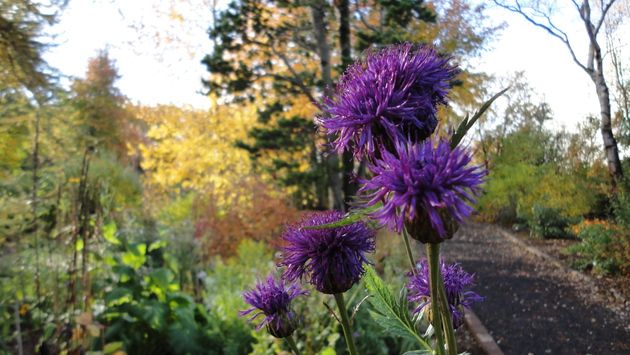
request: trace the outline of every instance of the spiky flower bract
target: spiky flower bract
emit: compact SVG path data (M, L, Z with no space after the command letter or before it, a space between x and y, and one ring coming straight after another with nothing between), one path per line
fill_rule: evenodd
M256 329L261 329L265 324L270 334L278 338L284 338L289 336L296 330L298 323L297 315L291 310L291 303L293 299L300 295L308 294L296 284L292 283L287 286L283 280L276 281L273 276L269 275L266 281L257 283L254 289L248 291L243 294L244 300L253 307L238 313L242 316L254 313L250 320L251 321L261 315L264 315L264 319L259 323Z
M473 209L468 203L474 203L475 195L480 194L480 186L486 171L478 166L470 166L471 155L462 148L451 149L449 141L441 140L435 146L431 139L419 144L407 144L400 142L396 145L396 154L384 151L381 157L368 167L374 175L371 179L363 181L363 185L360 190L366 206L372 206L382 201L383 206L372 214L372 217L394 230L401 232L406 222L413 222L417 219L430 222L430 226L441 239L448 238L447 229L450 218L460 223L471 214Z
M474 302L483 301L484 298L474 292L464 290L474 285L474 276L463 270L460 265L456 263L447 265L442 261L440 263L440 269L451 314L454 328L457 328L463 324L464 308L469 309ZM408 298L411 302L419 304L414 310L414 314L418 314L426 307L430 307L431 298L430 293L430 285L429 266L426 259L419 264L418 272L414 275L411 275L407 286L409 291Z
M310 228L340 221L344 217L341 212L333 211L310 213L298 224L287 227L283 235L282 260L280 266L287 266L283 277L292 281L303 278L307 280L319 291L326 294L342 293L348 290L361 278L365 271L363 264L368 262L365 254L375 251L375 232L362 221L339 227L325 228Z
M408 43L388 47L376 52L369 53L361 60L350 66L341 78L334 94L331 98L327 98L325 112L318 120L328 134L335 137L333 144L337 151L348 149L352 144L355 155L366 155L371 158L383 148L390 149L398 139L419 142L430 136L437 126L437 110L439 105L446 104L446 96L450 87L450 83L459 70L450 65L448 57L441 56L430 46L415 46Z

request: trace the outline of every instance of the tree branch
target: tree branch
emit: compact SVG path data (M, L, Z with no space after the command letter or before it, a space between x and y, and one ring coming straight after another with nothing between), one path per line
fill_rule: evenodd
M318 109L322 110L323 108L319 102L316 99L308 88L301 79L298 74L295 70L286 56L281 52L276 49L272 42L273 37L270 33L266 33L268 38L269 42L265 42L250 40L248 42L259 46L269 48L275 56L279 58L287 68L291 74L293 78L289 78L275 74L270 75L275 78L286 80L298 87L299 91L307 97L311 103L315 105Z
M293 77L294 78L293 83L298 86L298 87L303 94L309 98L309 99L318 109L323 110L323 108L319 102L315 98L310 91L305 85L291 64L286 56L275 48L275 46L271 45L270 48L275 55L280 58L287 68Z
M595 27L595 37L598 34L605 20L605 18L608 12L616 0L611 0L609 3L602 7L602 13L600 19Z
M555 37L565 44L574 62L588 74L591 75L592 69L586 66L578 59L566 33L553 24L549 16L544 14L540 10L533 9L539 16L543 16L547 20L548 26L538 21L528 14L518 1L515 2L517 6L511 6L498 0L493 0L496 5L509 11L519 14L529 22L535 26L544 30L554 37Z

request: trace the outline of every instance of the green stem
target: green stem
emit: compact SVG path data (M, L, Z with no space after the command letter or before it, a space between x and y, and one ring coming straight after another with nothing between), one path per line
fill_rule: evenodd
M285 338L289 346L295 355L300 355L300 353L294 340L292 336L289 336Z
M346 307L344 299L343 294L339 293L334 295L335 299L339 310L343 331L347 345L350 355L358 355L356 348L352 335L352 330L350 325Z
M452 322L452 317L448 303L447 295L446 295L444 283L442 276L438 274L439 278L438 287L440 306L440 310L442 311L442 316L444 331L446 335L447 347L448 347L447 352L448 355L457 355L457 343L455 337L454 330Z
M406 250L409 260L411 268L412 275L416 275L417 272L416 267L416 263L414 258L412 252L410 244L408 232L407 232L406 228L403 228L403 232L402 234L405 245Z
M430 243L426 245L426 252L429 265L430 287L432 324L434 329L437 341L436 344L436 350L438 355L442 355L445 354L444 343L445 345L443 330L440 308L438 285L440 281L439 248L439 244Z

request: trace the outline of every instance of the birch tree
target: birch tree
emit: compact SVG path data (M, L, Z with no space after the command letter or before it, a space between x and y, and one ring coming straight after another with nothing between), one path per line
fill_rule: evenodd
M586 56L581 59L575 48L574 40L553 20L554 6L543 1L506 1L494 0L495 4L507 10L518 14L533 25L543 30L560 41L566 48L572 59L589 77L592 81L598 98L600 109L600 130L603 140L608 170L614 182L619 181L623 176L622 166L620 161L618 145L613 133L612 126L611 97L609 86L605 77L605 67L604 54L598 38L611 8L616 0L598 0L596 6L592 6L590 0L571 0L571 4L574 10L574 15L578 17L584 26L585 32L580 39L588 44Z

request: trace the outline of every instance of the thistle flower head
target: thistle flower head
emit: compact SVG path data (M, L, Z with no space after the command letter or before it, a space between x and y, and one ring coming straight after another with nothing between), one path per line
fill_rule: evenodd
M469 309L474 302L483 301L483 298L473 291L463 291L474 284L474 276L463 270L458 263L446 265L442 260L440 263L440 269L451 314L454 328L458 328L463 323L464 309ZM430 307L431 300L430 291L430 279L428 262L425 260L420 263L417 275L411 275L407 287L409 291L408 298L411 302L419 304L414 310L414 314L418 314L426 307Z
M296 315L292 310L290 306L293 299L300 295L308 294L296 284L291 284L287 287L283 280L277 281L270 274L266 281L257 283L254 289L248 291L243 294L244 300L253 307L238 313L243 316L253 313L253 316L248 320L252 321L260 315L264 315L264 319L259 323L256 329L261 329L265 324L270 334L278 338L282 338L290 336L298 326L298 319Z
M448 232L451 219L459 223L471 214L473 208L468 204L474 202L476 196L480 191L480 186L486 171L478 166L469 166L471 155L462 148L451 149L449 141L441 140L435 146L431 139L419 144L407 144L400 142L396 145L396 154L384 151L381 159L377 159L369 168L374 175L370 180L364 180L360 192L367 207L383 202L382 208L372 213L372 217L394 230L401 232L406 221L412 223L417 220L430 222L429 226L440 238L429 242L438 242L451 236Z
M450 82L459 71L448 63L450 58L441 56L429 46L415 46L408 43L389 47L380 51L369 53L361 60L350 66L341 78L334 96L327 99L325 112L318 120L329 135L336 136L333 144L336 151L343 151L353 145L355 155L366 155L372 158L376 150L389 149L399 139L419 142L431 135L437 126L437 107L446 103L446 96L450 86Z
M327 294L343 293L352 287L361 278L365 271L363 265L367 262L366 253L373 252L375 247L375 232L362 221L339 227L314 229L309 227L319 226L336 222L342 219L343 214L335 211L314 213L309 215L296 225L287 227L283 235L284 246L282 248L283 259L280 265L287 268L284 274L285 278L292 281L304 278L310 282L318 291Z

